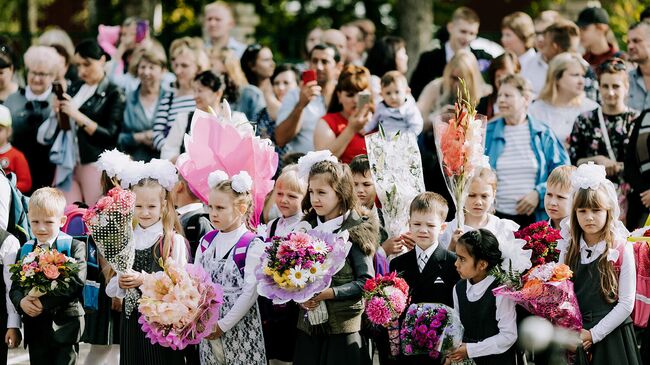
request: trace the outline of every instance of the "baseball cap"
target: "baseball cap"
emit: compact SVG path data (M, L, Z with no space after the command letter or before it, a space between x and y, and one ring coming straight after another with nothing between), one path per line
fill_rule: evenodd
M0 126L3 127L11 127L12 125L12 120L10 111L6 106L2 105L0 105Z
M609 24L609 17L607 13L603 8L597 7L589 7L582 10L579 14L576 23L577 27L585 27L592 24Z

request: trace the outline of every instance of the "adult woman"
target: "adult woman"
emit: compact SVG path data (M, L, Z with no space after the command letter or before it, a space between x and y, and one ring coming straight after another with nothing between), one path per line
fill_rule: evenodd
M321 150L328 149L345 164L349 163L355 156L367 153L363 135L359 133L370 119L373 102L366 103L361 109L357 111L357 94L363 91L370 91L370 74L367 68L351 65L347 65L340 74L337 85L326 115L317 123L314 133L314 144L315 150Z
M15 66L14 55L9 46L4 44L0 46L0 104L4 103L8 96L14 93L18 90L18 84L14 81Z
M628 93L629 85L625 62L619 58L612 58L601 64L599 68L599 84L602 101L602 108L581 114L577 119L570 137L570 146L568 150L572 163L578 165L591 161L606 167L609 178L619 185L623 183L622 174L625 150L629 140L629 135L633 127L633 121L638 116L638 112L627 107L625 101Z
M266 105L265 99L261 90L255 86L249 84L241 67L240 62L233 51L227 48L223 48L218 50L211 50L211 60L216 61L217 65L220 64L223 70L220 74L223 76L225 84L224 98L228 101L232 109L245 114L248 120L253 120Z
M527 62L534 57L536 53L534 48L535 36L535 27L532 19L527 13L517 11L504 17L501 24L501 43L506 51L514 53L518 57L519 62L522 66Z
M556 135L564 144L568 146L568 139L578 115L598 108L598 104L585 96L584 90L585 80L585 73L588 66L580 56L572 53L561 53L553 58L550 63L546 78L546 82L538 98L530 107L529 112L532 117L548 124Z
M521 67L519 60L515 54L507 50L506 52L493 60L488 69L488 76L493 92L485 99L485 101L477 106L478 112L487 116L488 119L491 119L499 113L497 101L498 90L500 83L500 79L504 76L510 74L519 74Z
M211 109L219 115L224 114L221 105L224 93L224 84L220 77L211 71L204 71L196 76L193 82L193 92L197 109L207 112ZM193 110L187 113L178 113L176 122L172 126L161 152L161 158L175 161L178 156L184 151L184 135L190 132L191 126L191 122L194 111ZM246 119L244 115L238 112L232 112L232 118L235 122L233 123L240 128L247 128L252 134L252 126L249 124L245 125Z
M275 120L281 103L276 97L272 85L271 77L274 74L275 64L272 51L268 47L264 47L258 44L254 44L247 47L240 61L241 67L246 77L249 84L258 88L263 94L266 105L266 109L271 118Z
M110 58L99 46L95 40L85 40L78 44L75 50L74 60L78 70L80 81L70 86L65 100L60 101L55 98L53 104L54 111L67 115L72 123L76 124L76 138L78 145L78 162L74 167L71 178L71 186L67 189L62 185L67 202L82 201L89 205L94 205L101 195L101 187L98 182L102 174L95 165L99 155L104 151L115 147L124 110L124 97L118 87L109 81L104 71L106 61ZM61 165L56 168L65 171ZM61 151L68 153L72 151Z
M186 113L195 109L195 104L192 83L197 74L209 69L209 61L207 55L203 49L198 47L192 38L185 37L173 41L170 47L170 53L172 67L176 80L174 89L161 100L160 105L156 113L153 128L153 144L156 150L161 150L178 113Z
M531 97L530 83L518 75L509 75L502 78L498 96L499 109L502 117L487 125L485 153L489 156L491 168L496 172L498 181L496 196L496 215L501 218L510 219L524 226L545 218L543 199L546 189L546 180L551 171L558 166L568 164L569 158L561 143L550 128L526 113Z
M136 75L139 80L139 85L132 91L127 92L123 124L118 140L118 147L123 151L131 156L133 160L147 162L154 158L158 157L158 152L153 145L153 128L154 118L163 98L169 93L161 87L161 82L167 61L163 47L157 47L152 43L150 47L138 50L134 53L130 67L129 72Z
M54 47L64 62L64 67L59 70L59 75L54 79L56 80L65 81L68 85L79 80L76 68L75 66L71 64L71 59L74 54L74 45L69 35L63 30L59 28L53 28L47 30L39 37L38 42L39 45Z
M148 42L148 28L143 32L139 28L142 20L135 17L128 17L123 22L120 28L120 35L116 50L112 55L112 61L109 62L108 73L110 81L124 89L130 92L130 88L135 87L135 78L128 73L131 58L138 45Z
M24 62L27 69L27 86L10 95L4 103L11 110L13 134L12 144L18 149L23 152L28 162L30 171L34 172L32 176L32 190L51 185L54 174L54 166L49 160L49 147L37 144L36 133L41 124L50 116L53 95L52 90L52 83L62 66L55 48L43 46L31 46L24 55Z
M380 78L387 72L396 70L405 75L408 70L408 57L405 46L405 42L402 38L393 36L385 36L375 43L373 47L368 53L367 61L365 65L372 75L371 83L373 92L375 96L380 96Z
M271 79L272 86L275 97L280 103L289 90L298 87L298 71L296 67L290 64L282 64L275 68L275 69ZM255 121L257 135L263 138L268 138L275 144L275 129L276 121L267 110L268 106L266 107L258 115ZM280 147L276 145L276 150L281 158L288 150L287 146Z

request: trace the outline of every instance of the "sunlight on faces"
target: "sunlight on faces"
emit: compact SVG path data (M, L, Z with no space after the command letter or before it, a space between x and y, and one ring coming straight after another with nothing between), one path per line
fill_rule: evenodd
M585 71L582 66L577 63L578 62L573 62L565 69L561 77L557 81L557 88L558 92L563 92L573 97L581 95L584 91L584 87L585 83L584 79Z
M586 49L590 48L606 35L602 30L598 29L597 24L590 24L580 28L580 42L582 46Z
M405 102L409 89L405 82L401 81L395 81L386 86L381 88L381 93L382 97L388 106L392 108L398 108L402 106Z
M266 79L271 77L275 68L275 64L272 52L269 48L265 47L259 51L255 64L251 69L257 74L260 79Z
M525 52L526 48L524 42L509 28L503 28L501 31L501 43L503 47L506 51L509 51L519 55Z
M230 31L234 26L234 21L231 12L224 6L218 5L207 8L205 12L204 25L207 32L211 38L220 38L228 35Z
M354 190L355 194L359 200L362 205L371 209L374 205L376 194L375 186L370 171L365 175L355 173L353 174Z
M172 69L177 79L178 83L182 85L190 83L198 73L199 69L195 58L189 50L185 50L174 57L172 61Z
M58 236L60 229L66 222L66 216L61 213L57 214L54 212L48 212L44 209L33 209L28 212L28 219L33 233L38 242L43 243L53 240Z
M301 204L303 197L302 193L291 188L285 184L279 179L275 186L274 193L275 203L284 218L292 216L299 213L301 209Z
M408 55L405 48L401 46L401 48L397 50L395 57L396 68L400 73L405 74L407 73L408 69L408 59L409 61Z
M526 110L528 105L528 100L517 88L509 84L503 84L499 86L497 101L500 114L507 119L515 117Z
M99 60L88 58L82 58L79 54L75 54L74 59L74 63L77 67L78 75L81 80L88 84L94 84L99 82L104 76L104 70L105 60L104 56Z
M643 63L647 61L650 54L650 25L642 24L637 27L629 30L627 37L628 39L627 43L628 47L627 53L629 58L629 61L639 63Z
M273 91L278 100L282 101L282 100L289 90L297 87L298 85L295 72L291 71L286 71L278 74L273 80L272 87L273 85Z
M570 215L572 202L570 189L564 189L558 184L548 184L545 196L544 197L544 205L546 212L551 219L558 222Z
M472 23L462 19L458 19L447 24L447 29L449 33L449 41L453 49L457 50L462 49L468 47L472 41L476 39L478 33L479 27L479 23Z
M136 195L135 208L134 215L139 225L143 228L147 228L157 223L162 217L162 210L165 203L163 199L164 193L162 186L135 186L131 189Z
M611 108L615 108L619 105L624 105L628 93L629 85L627 76L624 71L613 73L602 73L600 77L599 84L600 91L603 104Z
M194 97L197 109L199 109L208 112L208 107L218 105L220 97L223 93L221 90L216 92L199 82L200 81L195 81L191 84L193 85Z
M446 224L443 217L436 210L432 210L427 212L419 211L415 211L411 212L409 222L409 230L418 246L424 250L429 247L434 243L438 241L439 236L441 232L445 228Z
M576 215L578 223L583 232L584 238L587 242L601 240L604 236L608 216L612 208L608 204L608 198L606 193L602 189L598 189L596 193L595 200L596 203L591 206L576 206Z
M235 199L232 193L225 192L217 189L212 189L208 199L208 210L210 221L217 230L224 232L229 232L234 230L241 226L246 210L246 206L243 204L235 204Z
M484 216L489 213L489 211L493 205L495 198L495 193L492 185L485 183L481 180L475 179L470 184L468 196L465 203L465 208L466 214L479 218Z
M309 185L308 192L311 204L317 215L321 217L326 221L337 217L343 214L341 205L341 201L335 191L329 183L328 178L325 174L316 174L309 179Z
M335 54L334 49L328 48L323 50L317 49L311 52L310 64L310 68L317 71L317 80L319 84L323 84L332 76L336 74L337 64L335 60Z
M152 86L160 83L163 75L163 68L158 64L152 63L142 58L138 65L137 72L138 79L140 79L142 84L146 84L148 86Z
M456 254L457 258L455 262L455 266L461 278L468 280L484 274L487 270L488 264L485 260L480 260L476 261L469 252L466 245L461 241L459 241L456 247Z

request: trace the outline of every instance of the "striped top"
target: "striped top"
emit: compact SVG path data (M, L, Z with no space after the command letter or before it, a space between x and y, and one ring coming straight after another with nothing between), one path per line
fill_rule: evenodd
M176 96L175 92L170 92L168 96L162 99L154 120L153 129L153 143L156 150L160 151L170 130L173 123L175 122L177 114L182 113L188 113L191 111L195 110L196 106L194 99L194 95Z
M505 139L505 146L503 152L496 163L496 173L498 179L496 197L496 210L499 212L512 215L517 215L516 206L518 201L535 188L535 185L538 168L538 162L531 148L531 139L528 121L517 126L505 125L504 135Z

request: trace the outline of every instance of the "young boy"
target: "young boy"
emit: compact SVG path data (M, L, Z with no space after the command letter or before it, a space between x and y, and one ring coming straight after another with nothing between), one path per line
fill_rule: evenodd
M13 172L16 176L16 187L23 193L29 192L32 186L32 179L28 163L23 153L14 147L9 142L12 132L12 121L11 114L8 108L0 104L0 165L7 174Z
M186 180L181 176L178 182L172 191L174 201L177 207L176 211L179 217L180 222L184 232L184 235L188 242L190 247L190 253L194 255L202 237L207 233L214 230L207 213L202 203L191 190Z
M28 216L35 239L26 243L20 251L20 259L38 247L49 249L56 249L66 255L75 259L80 271L70 278L69 286L56 295L48 294L38 297L27 295L28 290L24 290L16 280L12 284L10 294L13 304L22 316L25 333L25 342L28 347L31 364L75 364L79 348L78 344L84 325L84 310L80 301L86 277L86 250L85 244L59 231L66 221L64 213L66 201L62 192L53 188L42 188L35 191L30 198Z
M381 79L381 94L383 99L377 106L372 119L364 128L364 133L368 133L372 131L381 124L387 134L392 135L399 131L406 132L411 132L418 136L423 128L423 119L414 99L410 94L410 89L407 83L406 77L398 71L388 71Z
M545 210L549 218L549 224L556 229L560 228L559 224L562 220L570 215L572 202L571 176L577 167L570 165L566 165L555 168L548 177L547 182L546 193L544 197L544 204Z
M410 206L409 232L402 235L402 239L415 245L415 249L393 259L390 263L390 271L395 271L401 275L410 287L411 303L441 303L453 307L453 289L460 277L455 267L456 255L442 247L438 242L438 238L445 225L448 210L447 201L439 194L432 192L424 192L415 197ZM441 361L435 361L425 356L409 356L404 358L404 362L415 364L441 363Z
M4 329L5 336L4 341L0 341L0 363L6 364L8 351L9 348L15 348L19 346L22 338L20 330L21 323L20 318L13 304L10 299L9 290L11 286L11 274L9 271L9 265L16 263L16 256L21 248L18 239L5 230L0 228L0 268L4 280L0 284L3 293L5 293L5 300L0 302L4 304L0 310L0 329Z

